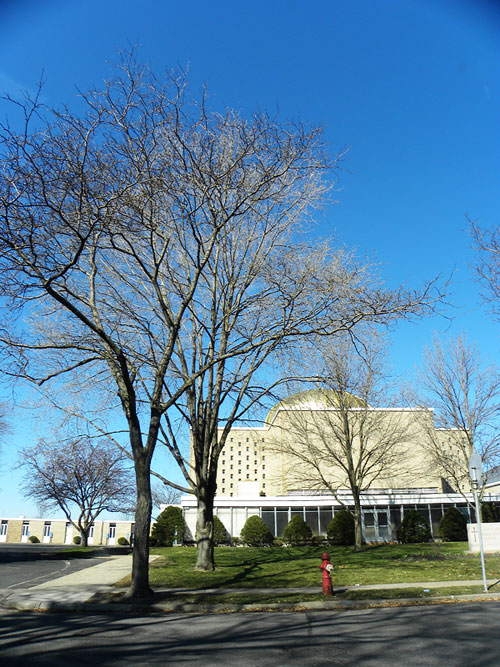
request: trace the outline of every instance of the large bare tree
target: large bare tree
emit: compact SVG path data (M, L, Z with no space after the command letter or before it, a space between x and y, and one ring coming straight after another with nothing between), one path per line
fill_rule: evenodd
M208 112L203 98L196 103L186 99L184 76L169 74L158 80L147 67L136 64L133 54L122 61L104 87L81 95L82 113L46 108L38 98L14 103L23 123L0 127L0 238L1 294L17 320L5 329L2 341L10 362L8 372L44 387L59 386L68 375L77 391L87 399L96 394L107 398L108 411L118 407L125 418L137 484L136 534L130 595L149 595L148 563L151 508L150 468L163 416L195 381L204 382L217 360L223 368L232 356L223 348L198 357L194 346L188 374L178 360L171 364L181 330L197 331L206 343L210 336L211 285L215 267L244 281L244 264L232 262L241 256L241 237L263 233L263 248L273 247L269 239L290 246L290 227L297 227L330 188L328 173L332 165L324 155L319 131L296 124L282 124L262 113L246 119L229 110L222 113ZM227 288L231 305L222 330L218 313L213 315L218 337L232 320L242 321L241 297L219 279L217 283L218 299ZM257 279L286 280L279 272L279 252L274 251L273 270L260 268ZM275 325L275 339L288 325L286 320ZM246 247L249 253L260 243L257 236ZM248 282L248 292L257 286L254 274ZM203 311L203 317L195 314L194 301ZM266 264L262 252L255 264ZM279 288L284 303L288 289Z
M419 402L434 408L435 422L427 431L427 445L433 464L453 490L464 494L467 500L470 489L469 470L469 460L474 448L481 454L485 471L498 463L500 455L499 413L500 409L500 375L497 368L492 364L486 366L482 363L480 353L476 345L469 342L464 334L442 341L436 337L432 346L426 348L423 365L417 377Z
M288 488L327 490L348 510L350 503L342 492L351 491L355 526L355 547L358 551L362 546L362 529L361 500L364 492L383 482L385 486L397 486L393 480L415 475L415 471L407 470L406 453L413 436L412 420L408 413L400 408L380 408L380 403L389 401L388 384L384 362L384 350L379 338L372 333L361 351L345 336L321 343L314 358L314 370L319 371L320 387L297 395L296 402L286 413L282 427L283 432L277 441L271 445L272 449L286 460L287 482Z
M24 484L24 492L42 507L59 507L81 536L82 546L87 547L89 531L93 523L103 511L122 511L133 504L135 495L131 470L128 465L129 459L110 442L100 441L93 441L84 436L61 443L49 443L41 441L35 446L24 448L20 454L20 465L25 469Z
M17 130L7 125L1 128L0 183L0 259L2 295L20 319L2 338L12 360L9 372L44 386L56 385L69 374L81 395L90 396L89 388L107 398L109 410L118 406L125 418L137 484L136 536L130 595L148 595L148 545L151 515L150 465L159 437L165 440L186 476L188 490L199 498L199 567L213 568L211 521L218 456L232 422L269 386L269 364L274 351L311 332L324 335L351 328L364 319L385 321L427 311L437 296L430 285L418 292L382 290L371 271L329 245L307 247L305 232L312 210L323 201L331 185L330 176L337 163L325 157L320 130L297 123L281 123L261 112L247 119L232 111L210 113L203 98L196 103L186 98L185 78L170 74L160 80L132 58L125 59L103 89L81 95L85 114L45 108L38 99L21 102L24 126ZM194 464L184 459L176 438L178 413L192 430ZM219 418L227 419L222 442L215 435Z

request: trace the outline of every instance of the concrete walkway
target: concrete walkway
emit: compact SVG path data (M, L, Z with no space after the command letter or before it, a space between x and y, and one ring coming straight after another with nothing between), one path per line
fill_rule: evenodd
M113 556L105 562L27 589L0 589L0 608L7 609L42 611L97 612L142 612L146 611L161 612L178 611L182 612L205 611L249 611L253 608L281 610L291 609L344 608L379 606L386 604L404 604L404 600L368 600L356 601L342 600L341 594L347 590L426 589L445 587L482 586L482 580L433 581L340 587L334 586L334 597L315 602L270 604L239 604L217 603L216 595L244 593L250 596L254 594L321 594L321 586L302 588L223 588L194 589L182 588L165 588L157 590L157 600L145 600L141 603L133 602L109 602L109 596L120 590L110 586L131 573L132 555ZM459 595L442 598L420 598L408 599L406 603L420 604L466 600L500 600L500 583L492 592L463 596ZM214 595L213 604L189 604L172 598L187 595ZM487 582L489 587L500 582L492 578ZM151 561L160 556L151 556Z

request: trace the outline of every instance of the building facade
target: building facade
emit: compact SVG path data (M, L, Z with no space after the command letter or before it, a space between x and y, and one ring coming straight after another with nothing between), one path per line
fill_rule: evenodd
M345 415L338 403L336 392L325 390L311 390L293 395L274 406L261 426L232 428L219 460L215 512L232 536L238 536L247 518L254 514L260 515L275 536L279 537L292 516L300 514L315 534L323 535L336 511L346 507L355 508L345 471L334 461L336 430ZM460 488L454 488L433 465L426 444L430 436L452 449L457 440L456 432L434 428L433 410L423 408L371 408L356 397L350 395L348 409L355 459L366 465L380 453L379 469L370 476L361 496L363 532L366 542L394 541L405 511L416 508L426 517L434 537L439 537L439 522L447 507L454 505L471 519L467 500L470 490L467 479L463 481ZM196 499L192 496L185 496L180 500L191 537L195 535L196 513ZM494 502L500 500L496 490L487 497ZM317 462L311 452L319 452Z
M17 517L19 518L0 518L0 543L30 543L30 537L34 538L43 544L73 544L73 538L80 534L71 523L63 519L48 519ZM88 541L89 545L115 545L120 537L125 537L129 543L133 541L134 523L130 521L120 521L105 520L94 522L90 530Z

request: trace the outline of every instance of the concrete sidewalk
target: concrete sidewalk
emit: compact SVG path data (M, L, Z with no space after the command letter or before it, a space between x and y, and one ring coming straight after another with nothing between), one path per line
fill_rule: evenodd
M21 610L42 611L139 613L150 612L161 613L174 612L247 611L262 609L277 611L315 609L338 609L405 604L428 604L464 600L500 600L500 585L498 591L471 595L452 595L445 598L413 598L403 599L343 600L341 594L347 590L408 589L415 588L428 589L444 587L482 586L482 580L433 581L340 587L334 585L334 596L321 601L267 604L244 604L218 603L216 597L223 594L277 594L321 594L321 586L302 588L209 588L205 589L167 588L156 590L156 599L134 602L123 600L109 601L115 592L119 596L120 589L112 588L113 584L131 573L132 555L113 556L105 562L27 589L0 589L0 608ZM174 598L189 595L214 595L214 602L209 604L190 604ZM492 579L487 582L489 587L499 582ZM151 560L160 557L152 555Z

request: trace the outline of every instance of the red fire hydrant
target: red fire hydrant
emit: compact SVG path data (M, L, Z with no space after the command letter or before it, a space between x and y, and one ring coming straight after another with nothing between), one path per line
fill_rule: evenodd
M322 586L322 591L323 595L328 596L333 595L333 590L332 586L331 573L334 567L334 565L330 563L329 558L329 554L325 552L321 555L322 560L322 564L318 567L323 571Z

